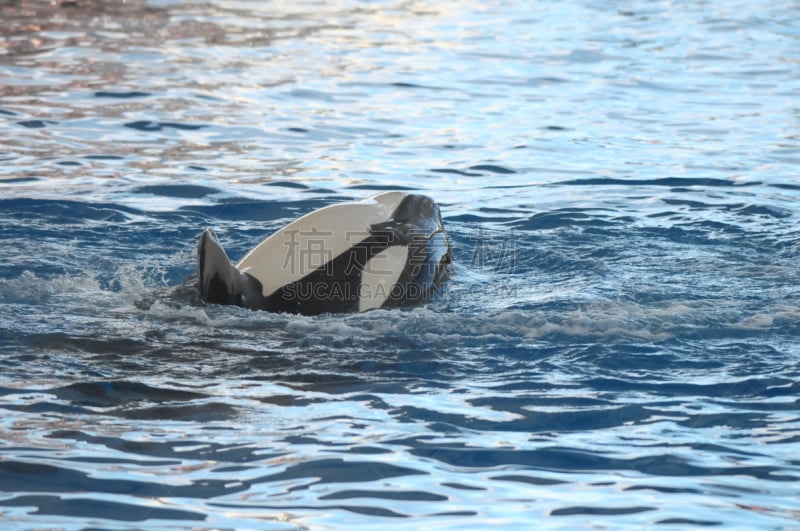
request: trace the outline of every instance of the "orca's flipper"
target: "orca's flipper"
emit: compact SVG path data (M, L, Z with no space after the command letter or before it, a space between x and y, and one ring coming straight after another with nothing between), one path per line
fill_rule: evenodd
M235 297L237 282L240 273L230 261L225 252L220 245L213 231L208 227L201 236L197 251L200 294L204 301L220 304L230 304L235 303Z
M261 284L254 277L240 272L230 260L218 241L213 231L208 227L201 236L197 251L199 284L201 298L206 302L218 304L232 304L259 310L263 305L263 296L261 292Z

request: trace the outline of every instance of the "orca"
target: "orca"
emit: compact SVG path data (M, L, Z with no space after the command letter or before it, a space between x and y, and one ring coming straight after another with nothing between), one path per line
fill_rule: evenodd
M428 196L390 190L362 200L327 206L304 215L272 234L250 251L236 265L231 262L210 227L201 234L197 252L200 299L207 303L236 305L250 309L311 315L334 313L361 312L374 309L403 307L423 302L435 295L448 278L452 258L451 245L443 224L438 205Z

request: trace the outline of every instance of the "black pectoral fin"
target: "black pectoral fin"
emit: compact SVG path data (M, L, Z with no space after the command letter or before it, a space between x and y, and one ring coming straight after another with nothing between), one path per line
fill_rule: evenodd
M262 284L254 277L246 273L240 272L230 260L211 229L206 229L202 234L198 247L198 271L200 294L203 301L216 304L223 304L236 305L252 309L268 309L262 293Z

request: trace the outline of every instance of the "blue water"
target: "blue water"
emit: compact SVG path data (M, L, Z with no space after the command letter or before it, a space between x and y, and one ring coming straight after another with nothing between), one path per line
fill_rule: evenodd
M799 529L800 515L800 12L796 1L657 2L397 1L203 2L5 2L0 11L0 529L383 529ZM235 259L281 225L317 207L390 189L420 190L439 201L454 247L454 275L442 296L416 309L305 317L202 305L178 285L194 270L194 249L201 230L210 225Z

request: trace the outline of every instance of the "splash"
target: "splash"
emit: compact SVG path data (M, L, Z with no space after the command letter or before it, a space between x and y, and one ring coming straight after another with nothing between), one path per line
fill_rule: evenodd
M83 296L101 291L99 280L95 274L89 274L81 276L65 275L60 275L48 278L41 277L30 271L25 270L17 278L0 279L0 301L9 304L44 304L57 297L68 295L75 296Z

